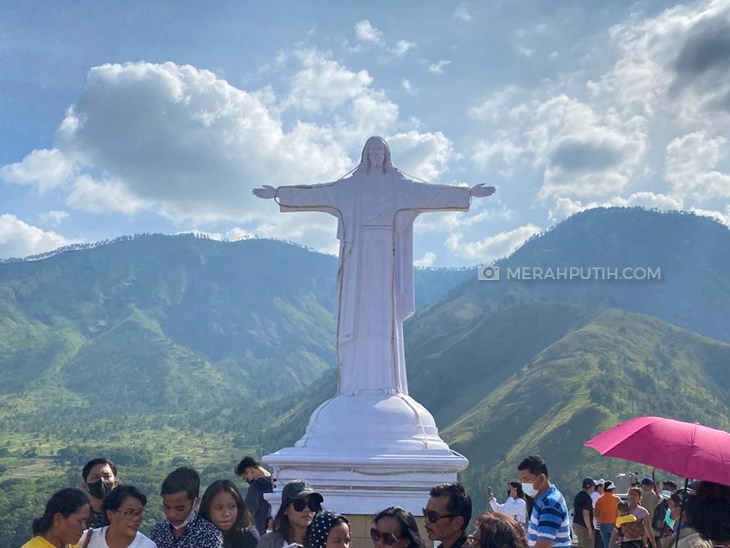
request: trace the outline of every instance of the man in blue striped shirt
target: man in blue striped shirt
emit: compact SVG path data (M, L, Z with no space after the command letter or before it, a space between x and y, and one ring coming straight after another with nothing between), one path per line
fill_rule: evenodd
M526 457L518 466L519 477L524 492L535 500L529 522L527 534L529 546L537 548L563 547L567 548L571 547L571 541L569 515L567 505L563 496L549 480L548 471L545 461L540 455Z

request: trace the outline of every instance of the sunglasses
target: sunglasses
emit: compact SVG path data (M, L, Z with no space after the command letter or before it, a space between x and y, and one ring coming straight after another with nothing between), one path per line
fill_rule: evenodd
M320 503L318 501L310 499L311 500L299 499L291 502L295 511L300 512L307 508L311 511L315 512L319 512L321 509Z
M455 515L441 515L433 510L429 510L423 507L423 515L426 520L431 523L435 523L441 519L446 518L453 518Z
M373 542L383 542L381 543L387 546L390 546L396 543L399 538L392 533L382 533L375 528L371 528L370 533L371 538Z

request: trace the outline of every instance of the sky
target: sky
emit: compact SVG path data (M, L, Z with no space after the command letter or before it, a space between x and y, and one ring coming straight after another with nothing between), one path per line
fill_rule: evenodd
M100 241L131 234L199 232L230 241L255 236L292 240L332 254L337 250L335 218L319 213L279 213L276 204L253 197L254 187L322 183L338 180L355 166L367 137L380 134L389 143L394 164L408 174L432 183L471 186L480 182L497 187L495 196L473 201L469 212L421 214L415 225L414 256L417 266L467 266L507 256L528 238L587 208L610 205L693 211L730 225L730 143L730 0L692 2L568 0L397 1L301 0L213 1L2 0L0 16L0 259L38 254L72 243Z

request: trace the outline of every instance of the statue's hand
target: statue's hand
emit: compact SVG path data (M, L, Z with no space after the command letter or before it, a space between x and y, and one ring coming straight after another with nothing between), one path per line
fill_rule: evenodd
M277 188L269 185L263 185L265 186L253 189L253 194L258 197L264 199L271 199L277 196Z
M496 192L496 188L492 186L486 186L483 182L472 187L470 190L472 197L478 198L490 196Z

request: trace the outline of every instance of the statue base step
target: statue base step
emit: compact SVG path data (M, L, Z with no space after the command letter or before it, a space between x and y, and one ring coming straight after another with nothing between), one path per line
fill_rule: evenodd
M428 500L428 492L437 483L456 481L457 473L469 466L466 458L452 451L440 437L433 418L427 410L406 394L374 392L360 392L352 396L340 395L322 404L311 417L304 436L292 447L283 449L262 458L273 468L277 484L275 492L266 497L277 507L281 490L287 482L297 479L306 479L324 496L326 508L345 514L373 515L390 506L401 506L418 516Z

